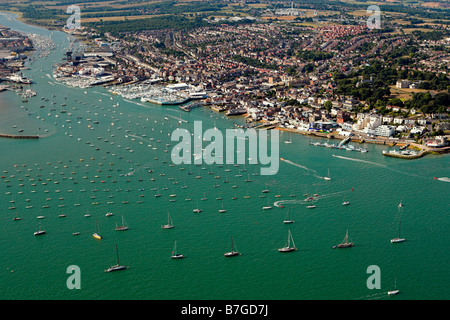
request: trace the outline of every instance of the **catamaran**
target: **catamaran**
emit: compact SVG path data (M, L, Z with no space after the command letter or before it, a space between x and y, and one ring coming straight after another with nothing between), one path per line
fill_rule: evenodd
M122 270L127 269L129 268L126 266L120 265L117 244L116 245L116 249L117 261L117 265L114 265L105 270L105 272L110 272Z
M237 248L234 243L233 237L231 237L231 251L229 252L227 252L223 255L226 257L231 257L236 256L240 254L237 250ZM234 250L235 248L236 250L236 251Z
M289 252L297 250L291 233L289 229L288 231L288 235L287 242L285 247L281 248L278 249L279 252ZM292 241L292 245L291 247L291 243Z

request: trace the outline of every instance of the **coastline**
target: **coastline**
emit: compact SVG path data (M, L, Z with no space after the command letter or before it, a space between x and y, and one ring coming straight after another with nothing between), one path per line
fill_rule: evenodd
M431 148L426 146L411 142L401 140L365 138L361 138L351 138L350 141L352 142L365 143L369 143L381 145L394 146L404 146L409 144L408 148L413 149L419 149L418 153L414 155L393 154L389 153L381 153L385 156L411 160L420 158L426 155L431 154L445 154L450 153L450 146L439 148ZM329 133L313 132L302 131L295 129L276 127L274 128L281 131L303 134L301 135L317 137L322 138L343 140L347 137L342 136L338 134Z

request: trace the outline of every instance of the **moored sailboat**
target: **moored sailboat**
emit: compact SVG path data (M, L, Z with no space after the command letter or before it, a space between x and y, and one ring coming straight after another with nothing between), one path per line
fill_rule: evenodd
M93 238L98 239L96 240L101 240L102 238L102 237L99 233L98 222L96 222L97 232L93 233Z
M286 252L291 252L297 250L291 233L289 229L288 231L288 237L287 241L286 246L278 249L278 251L283 253ZM292 241L292 246L291 244Z
M128 226L123 216L122 217L122 225L120 226L119 227L116 222L116 225L115 230L118 231L123 231L128 230Z
M176 244L176 239L175 241L174 248L170 257L172 259L181 259L185 257L181 254L177 253Z
M349 242L348 230L347 229L346 235L342 243L338 244L337 246L333 246L333 248L348 248L353 246L354 244L353 242Z
M402 214L400 214L399 221L399 226L398 235L397 237L390 240L391 243L398 243L406 241L406 239L401 237L400 235L401 229L401 220ZM399 210L400 212L401 208L399 205Z
M164 229L169 229L174 228L174 225L172 220L170 216L170 214L168 211L168 221L166 225L161 225L161 228Z
M290 217L290 209L288 209L287 217L284 219L283 223L285 224L289 224L294 223L294 219L293 221Z
M117 261L117 265L114 265L105 270L105 272L110 272L122 270L128 269L128 267L126 266L120 265L117 244L116 245L116 249Z
M35 232L34 233L35 236L42 235L46 233L45 229L43 228L42 224L39 224L38 230Z
M237 251L237 248L234 243L233 237L231 237L231 251L229 252L227 252L223 255L226 257L231 257L236 256L241 254Z
M394 290L390 290L388 291L388 295L396 295L400 292L396 287L396 280L395 278Z

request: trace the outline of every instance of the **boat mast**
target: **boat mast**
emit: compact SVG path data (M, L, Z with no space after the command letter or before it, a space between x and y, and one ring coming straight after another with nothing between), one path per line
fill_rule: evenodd
M116 249L117 261L117 265L120 265L119 258L118 250L117 245L116 243Z
M289 229L289 233L290 239L291 239L293 244L293 248L295 248L295 244L291 233ZM289 247L289 244L288 245Z

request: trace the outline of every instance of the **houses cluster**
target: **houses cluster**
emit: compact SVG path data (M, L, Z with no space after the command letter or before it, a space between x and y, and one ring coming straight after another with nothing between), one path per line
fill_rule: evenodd
M33 44L29 37L23 35L6 27L0 26L0 78L4 78L17 72L24 67L23 65L24 61L27 57L25 53L33 49Z
M374 113L361 113L359 107L365 103L351 97L338 95L335 90L337 85L332 76L335 72L346 74L367 64L365 56L359 52L359 47L369 45L369 54L385 54L407 43L409 39L405 35L387 37L382 34L369 30L365 24L345 26L301 27L289 24L271 23L231 24L218 22L190 30L146 30L126 33L126 37L116 38L107 33L101 38L91 34L92 48L84 52L84 70L93 70L97 67L102 67L120 83L138 82L143 80L160 81L165 84L184 83L208 93L206 104L218 111L234 110L234 114L246 112L249 121L264 121L277 126L304 131L337 132L342 135L354 133L370 137L387 137L421 134L429 130L433 119L395 106L385 107L390 113L384 116ZM401 79L397 83L397 88L413 88L417 83ZM361 78L355 87L372 85L373 78ZM80 73L81 66L65 65ZM412 115L408 118L403 118L404 111ZM92 60L86 60L86 54Z

